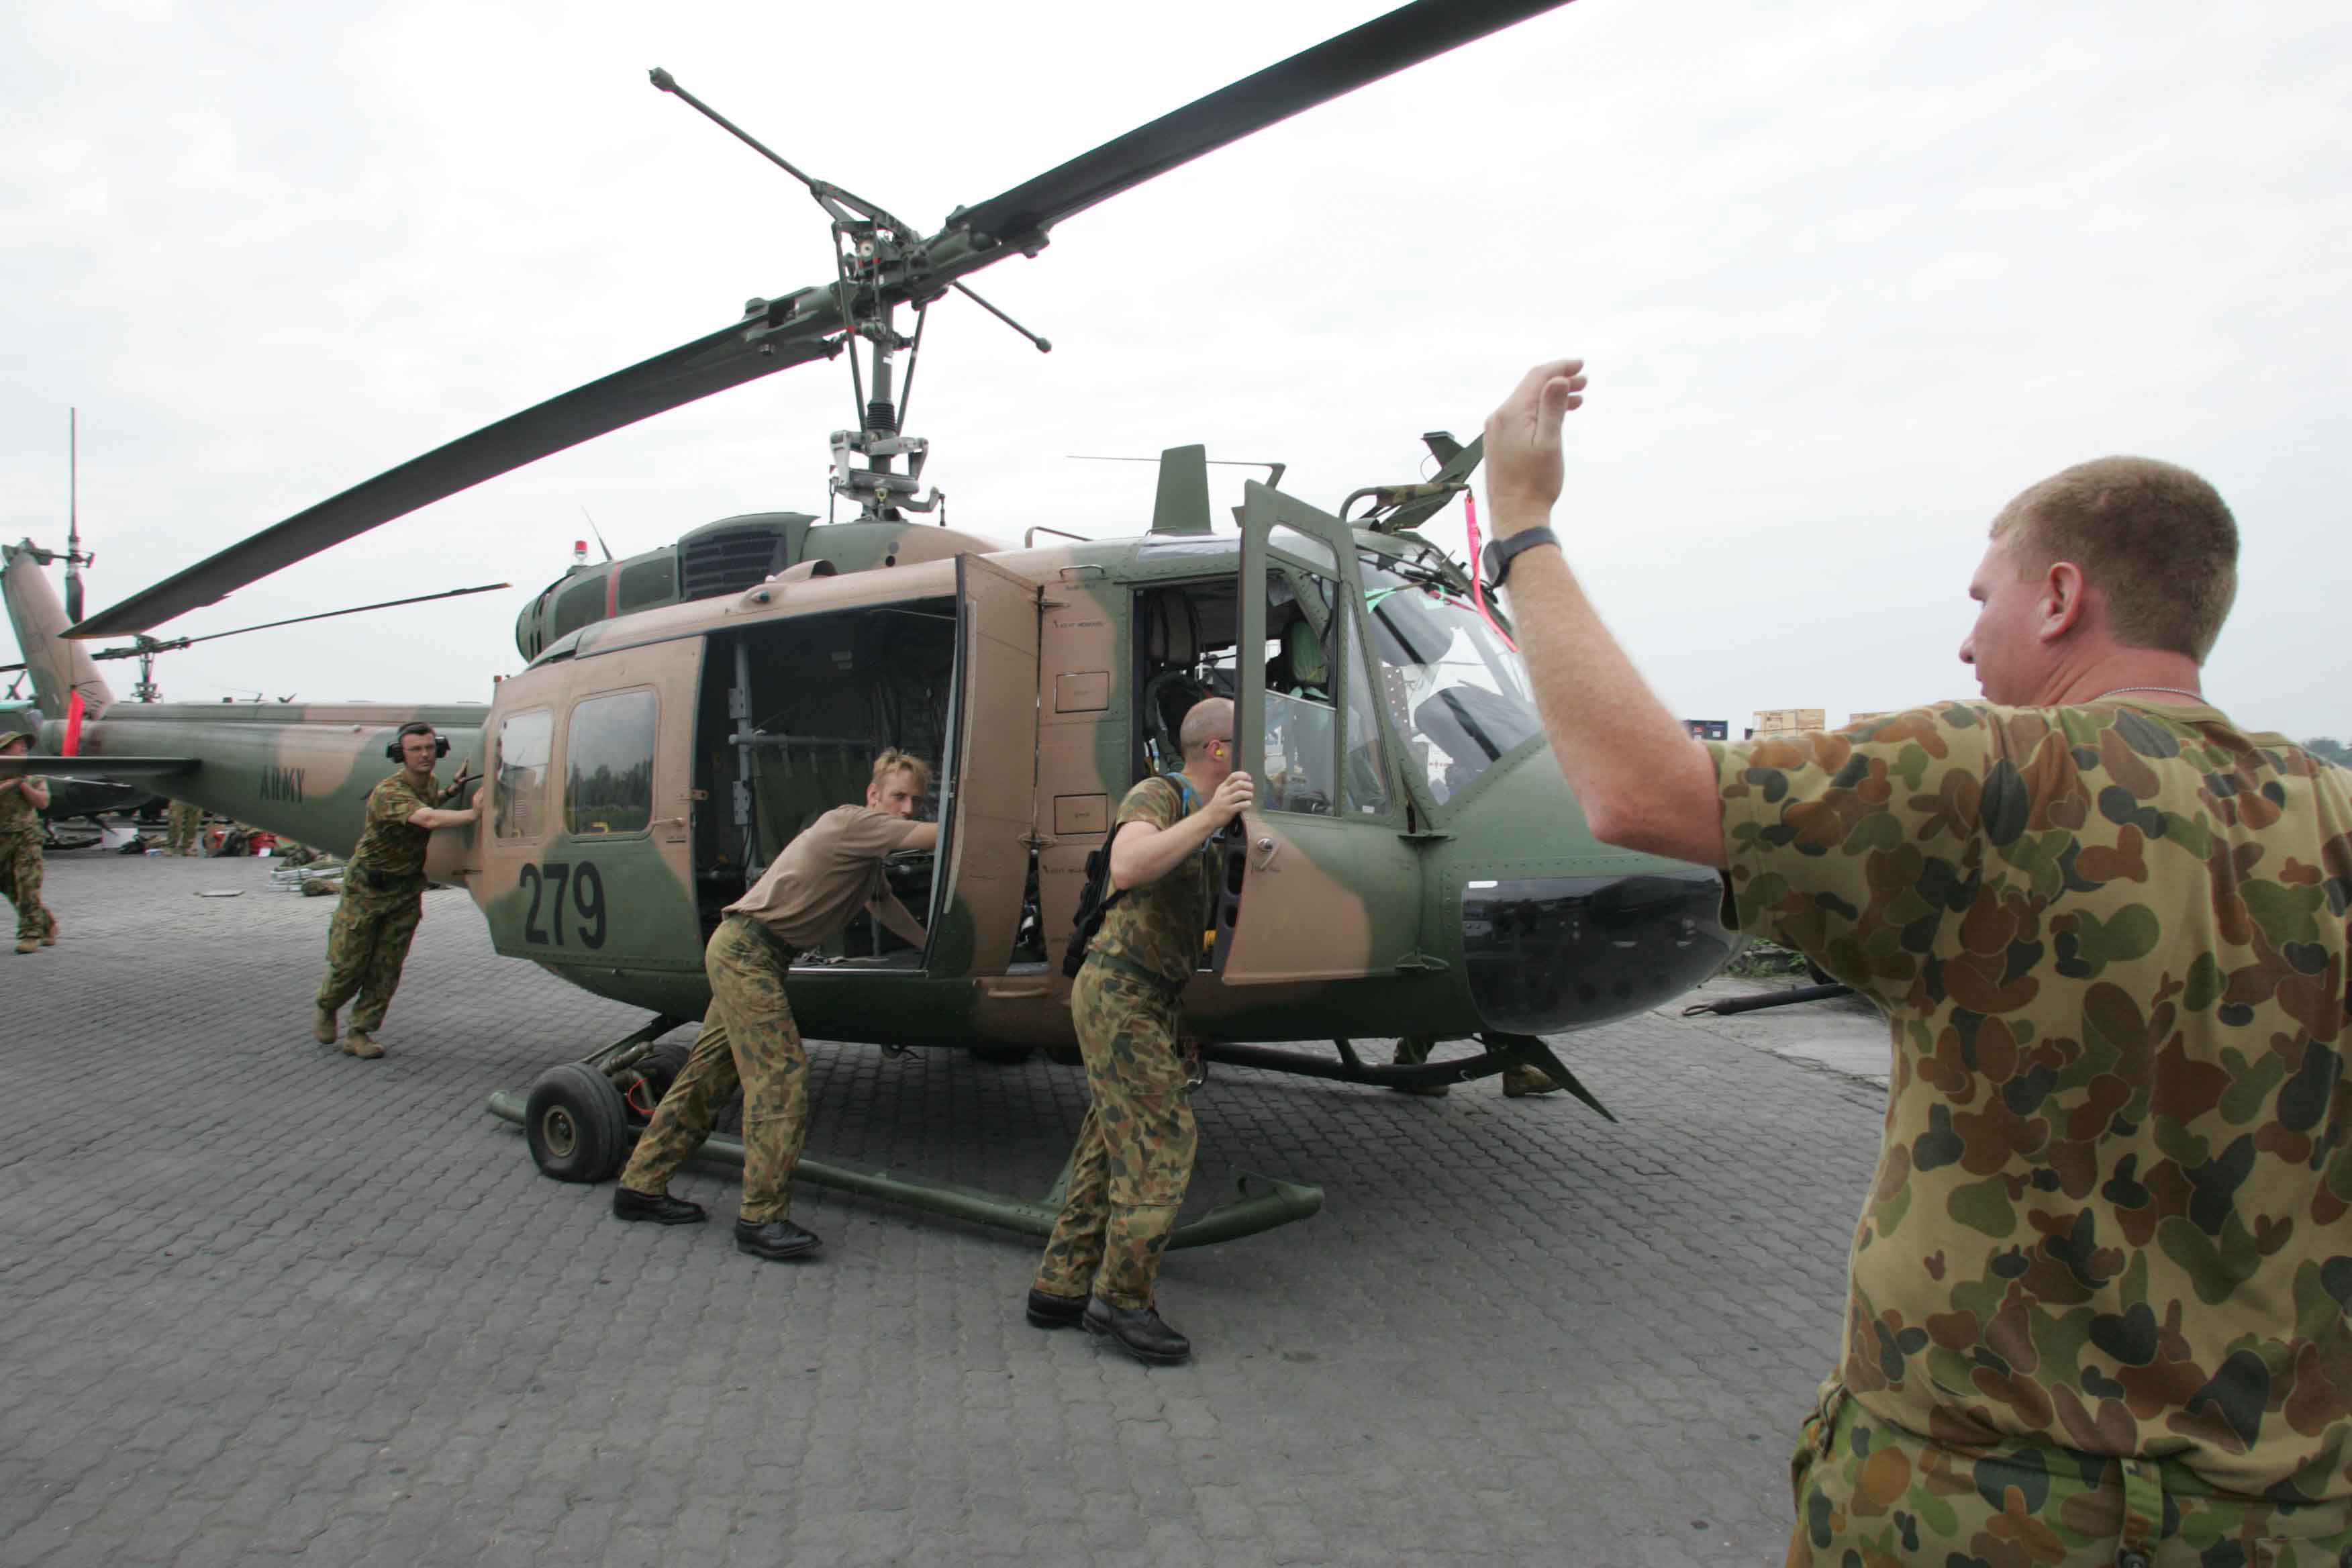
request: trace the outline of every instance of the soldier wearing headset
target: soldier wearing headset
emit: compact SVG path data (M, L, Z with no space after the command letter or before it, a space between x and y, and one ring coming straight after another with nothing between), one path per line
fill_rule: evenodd
M467 782L463 775L446 789L434 775L434 763L449 747L428 722L404 724L386 753L403 768L375 785L367 797L364 830L346 866L341 899L331 927L326 973L317 994L313 1037L323 1045L337 1043L337 1012L356 994L358 999L341 1045L345 1055L372 1059L384 1054L373 1038L390 1004L421 914L425 849L432 830L478 822L483 805L478 787L465 808L446 809L443 804L462 793Z

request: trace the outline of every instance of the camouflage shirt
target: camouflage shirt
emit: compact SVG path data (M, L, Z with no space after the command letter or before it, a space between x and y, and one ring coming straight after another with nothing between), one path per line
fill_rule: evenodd
M1087 952L1116 956L1181 986L1197 968L1207 921L1207 878L1203 855L1190 856L1155 882L1129 890L1107 913ZM1135 785L1121 802L1116 823L1141 822L1160 829L1175 825L1188 815L1183 787L1169 778L1154 776Z
M42 827L37 810L17 781L0 781L0 843L27 837L37 841L42 836Z
M421 877L431 830L411 825L406 819L418 809L438 807L452 793L433 777L422 791L411 784L404 769L375 784L365 800L365 827L346 865L390 877Z
M1879 1167L1853 1237L1842 1379L1872 1415L1950 1445L2036 1438L2090 1454L2177 1458L2221 1491L2290 1500L2352 1498L2352 1078L2344 1074L2352 834L2346 775L2271 735L2244 735L2210 707L2019 709L1958 703L1825 732L1715 745L1737 927L1786 942L1876 1001L1892 1020L1893 1064Z

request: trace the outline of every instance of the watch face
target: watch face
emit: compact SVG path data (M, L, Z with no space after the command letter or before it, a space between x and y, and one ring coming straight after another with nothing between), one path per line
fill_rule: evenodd
M1498 542L1488 542L1483 550L1485 580L1490 584L1499 585L1502 580L1505 563Z

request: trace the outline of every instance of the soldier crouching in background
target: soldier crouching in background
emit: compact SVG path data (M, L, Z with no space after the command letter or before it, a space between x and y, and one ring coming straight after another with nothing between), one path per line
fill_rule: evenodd
M893 852L932 848L939 825L913 820L931 779L928 763L892 748L876 759L864 803L829 810L792 840L744 897L728 907L705 952L712 1002L690 1057L653 1115L615 1188L613 1209L617 1218L668 1225L697 1223L708 1217L703 1206L667 1194L668 1178L701 1144L740 1083L742 1095L744 1165L734 1244L746 1254L777 1262L804 1257L821 1246L820 1238L790 1220L791 1183L804 1142L808 1117L807 1061L784 990L792 958L838 933L864 908L919 951L927 933L886 887L882 861Z
M15 952L22 955L56 943L58 924L41 899L44 870L40 812L50 804L47 782L35 776L0 781L0 894L13 903L18 915ZM7 719L24 725L0 738L0 755L14 757L30 753L32 736L29 721L13 713Z
M475 823L481 815L481 791L477 789L468 806L445 810L440 804L463 791L465 778L445 788L434 775L433 765L446 746L428 722L404 724L395 742L403 769L378 784L367 796L364 831L345 868L342 891L330 931L326 973L317 994L314 1036L322 1045L336 1043L338 1010L356 994L359 998L342 1042L343 1053L364 1059L384 1054L373 1037L389 1006L421 914L425 848L433 829Z

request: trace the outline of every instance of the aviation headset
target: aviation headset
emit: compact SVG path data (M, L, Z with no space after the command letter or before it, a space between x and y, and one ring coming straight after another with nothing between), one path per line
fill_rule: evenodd
M402 726L392 742L386 743L385 752L388 759L395 763L404 763L403 752L403 742L407 736L414 734L434 734L436 741L436 759L446 757L450 748L447 737L438 733L431 724L422 721L413 721Z

